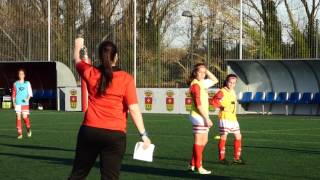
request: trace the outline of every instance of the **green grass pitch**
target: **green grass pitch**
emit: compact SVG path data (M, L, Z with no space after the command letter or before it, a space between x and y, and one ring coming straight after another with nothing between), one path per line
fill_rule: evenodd
M304 116L266 116L247 115L238 117L243 135L243 157L246 161L247 165L231 166L218 165L217 158L217 141L213 138L217 131L217 116L212 116L215 126L210 132L208 145L205 151L204 162L205 168L213 171L214 175L202 176L193 174L186 171L191 155L191 150L193 142L191 127L186 115L145 114L144 117L146 126L152 140L156 147L153 163L142 162L131 159L134 145L139 139L137 132L132 122L128 120L128 127L127 150L124 159L120 179L130 179L134 180L143 179L234 179L316 179L320 177L320 117ZM82 120L82 113L46 111L34 111L31 115L33 134L31 139L27 139L25 128L23 140L16 140L15 117L14 112L1 110L0 115L0 180L42 180L46 179L59 180L66 179L71 170L77 133ZM91 180L100 179L98 162L92 169L87 179ZM233 153L233 137L229 136L227 144L227 158L231 161Z

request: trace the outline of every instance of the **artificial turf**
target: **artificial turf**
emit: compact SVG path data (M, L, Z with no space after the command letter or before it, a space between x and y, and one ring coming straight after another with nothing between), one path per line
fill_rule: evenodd
M133 160L132 156L134 145L140 139L130 119L128 123L127 150L123 162L120 179L130 179L134 180L147 179L239 179L318 179L320 175L320 116L281 116L243 115L238 117L243 137L243 157L246 161L246 165L231 166L219 165L217 157L217 141L213 138L217 131L217 116L212 116L215 126L210 130L208 147L206 147L203 164L205 168L213 171L214 175L200 176L186 171L191 155L193 140L191 123L187 119L187 115L149 114L144 114L145 123L152 141L156 146L154 157L154 162L150 163ZM15 114L13 110L0 110L0 180L42 180L46 179L58 180L66 179L71 171L77 134L81 123L83 114L78 112L33 111L30 116L32 124L33 138L27 138L25 128L23 140L16 139ZM92 169L87 179L91 180L100 179L99 162ZM227 144L227 158L232 161L233 151L233 138L230 134Z

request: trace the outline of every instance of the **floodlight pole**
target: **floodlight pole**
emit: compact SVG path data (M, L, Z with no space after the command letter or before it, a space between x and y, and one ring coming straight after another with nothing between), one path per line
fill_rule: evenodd
M51 0L48 0L48 18L47 16L48 24L48 39L47 37L48 41L48 60L50 63L51 59Z
M182 14L182 16L187 17L191 19L191 36L190 41L191 45L190 43L191 48L190 49L190 53L191 57L190 58L192 67L194 65L193 54L193 50L194 46L193 43L194 45L193 40L193 14L189 11L184 11Z
M134 80L136 87L137 85L137 61L136 63L137 59L137 46L136 48L137 44L137 10L136 12L137 5L137 1L135 0L133 1L134 5L134 35L133 33L134 39L134 50L133 54L134 58L133 56L134 62Z
M243 45L242 39L243 23L243 9L242 0L240 0L240 40L239 44L240 42L239 47L240 45L239 50L239 59L242 60L242 43Z
M316 41L316 57L315 57L317 60L318 56L318 45L319 47L318 40L318 32L319 28L318 30L319 26L319 22L317 18L316 21L316 34L315 32L316 39L315 37Z
M193 57L194 49L193 34L193 30L194 32L193 27L193 16L191 16L191 41L190 39L191 43L191 63L193 68L194 64L194 58Z
M262 44L263 40L262 35L262 21L261 19L259 23L260 35L260 52L259 59L262 59L262 47L263 49Z

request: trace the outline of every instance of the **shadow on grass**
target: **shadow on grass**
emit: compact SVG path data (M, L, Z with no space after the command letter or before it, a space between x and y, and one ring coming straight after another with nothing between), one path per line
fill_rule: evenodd
M320 154L320 151L314 150L298 149L289 148L277 147L260 146L249 146L247 145L242 147L247 148L262 149L276 150L280 150L292 152L299 153L314 154Z
M48 161L51 163L61 164L66 165L72 165L73 163L73 159L66 158L54 157L38 155L31 155L23 154L7 153L0 153L0 156L8 156L20 158L35 160L39 160Z
M127 172L144 174L161 176L165 176L168 178L173 177L177 178L190 179L217 179L228 180L232 178L228 177L213 175L201 175L192 173L185 170L168 169L166 168L150 167L140 166L127 164L123 164L121 170L122 171Z
M16 139L18 137L16 136L10 135L6 135L0 134L0 138L12 139Z
M72 152L75 150L71 149L68 149L56 147L41 146L31 145L26 145L14 144L10 144L0 143L0 146L4 146L16 148L30 149L39 150L46 150L59 151L63 151Z
M0 146L4 146L16 148L32 149L37 150L43 150L58 151L73 152L76 150L72 149L68 149L56 147L42 146L30 145L12 144L0 143ZM187 165L191 159L186 158L170 157L168 157L154 156L154 159L157 160L164 160L177 161L186 162ZM133 154L131 153L127 153L126 152L125 157L129 158L133 157ZM212 163L215 164L219 164L217 161L215 162L207 160L204 160L204 162Z
M212 175L202 175L190 173L184 170L169 169L165 168L153 167L143 166L128 164L122 164L122 166L121 171L124 172L141 174L146 175L164 176L164 178L168 178L172 177L174 178L195 179L213 179L215 178L217 179L228 180L232 178L228 177ZM61 165L66 165L70 166L70 172L72 167L71 167L73 163L73 159L67 158L53 157L37 155L16 154L12 153L0 153L0 156L8 156L27 159L35 160L48 161L48 163L51 163ZM99 168L99 164L97 163L96 162L95 167Z
M190 155L190 158L186 158L172 157L164 157L155 155L154 158L155 161L160 160L176 161L184 162L186 165L186 166L190 163L191 157ZM213 161L208 159L204 159L206 160L203 160L203 162L212 164L216 164L221 165L218 161L219 160ZM133 156L133 154L131 153L126 153L124 156L127 158L132 158Z

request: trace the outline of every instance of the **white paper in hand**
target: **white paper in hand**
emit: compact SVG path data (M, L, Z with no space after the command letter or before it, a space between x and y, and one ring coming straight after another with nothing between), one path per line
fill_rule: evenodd
M153 161L153 154L155 146L154 144L150 144L148 148L146 149L143 148L144 143L142 142L137 142L135 146L133 157L133 159L144 161L151 162Z

